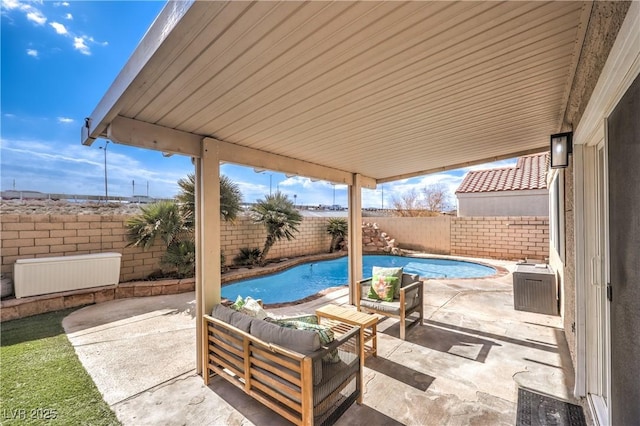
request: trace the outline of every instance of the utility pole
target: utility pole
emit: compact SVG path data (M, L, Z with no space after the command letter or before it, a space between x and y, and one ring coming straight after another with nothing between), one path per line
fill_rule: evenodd
M336 192L335 183L331 184L333 185L333 201L332 205L335 205L336 203L335 199L336 195Z
M149 181L147 181L146 190L146 195L148 198L149 194Z
M132 180L132 196L135 196L135 180Z
M99 148L104 151L104 175L105 195L105 203L109 202L108 201L108 186L107 165L107 152L108 144L111 142L107 140L104 146Z
M384 184L382 184L381 187L381 208L383 211L384 207Z

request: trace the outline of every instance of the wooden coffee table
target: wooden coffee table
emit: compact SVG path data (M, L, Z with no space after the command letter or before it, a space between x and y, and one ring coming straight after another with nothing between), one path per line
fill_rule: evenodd
M317 309L316 312L319 322L328 323L336 334L343 334L351 329L349 326L360 326L360 357L362 366L364 366L365 356L377 356L377 324L379 320L378 315L360 312L355 310L337 305L329 304ZM322 319L329 320L323 322Z
M351 330L354 325L360 327L360 340L359 344L360 348L360 373L358 380L360 383L360 388L363 389L364 383L363 379L364 369L365 357L371 355L377 357L377 324L379 317L375 314L364 313L337 305L330 304L322 307L315 311L319 323L328 324L336 335L341 335ZM357 399L357 404L362 404L363 396L363 391Z

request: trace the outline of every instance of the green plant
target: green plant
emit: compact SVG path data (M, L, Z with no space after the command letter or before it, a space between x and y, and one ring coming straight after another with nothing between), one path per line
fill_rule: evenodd
M242 210L241 206L242 196L238 185L232 181L227 176L223 175L220 178L220 206L221 218L225 221L234 221ZM179 203L185 226L188 230L193 230L195 225L195 174L187 174L187 177L179 180L178 184L180 188L180 192L176 197L177 202Z
M302 216L295 208L294 203L284 194L277 190L273 195L269 195L264 198L251 207L250 214L254 223L263 225L267 231L267 235L264 246L261 253L259 263L265 265L267 255L271 247L278 241L284 239L290 240L294 238L294 232L298 232L298 226L302 221Z
M184 222L177 204L172 201L160 201L141 208L141 213L132 217L127 221L128 235L130 242L127 246L142 246L145 250L153 246L157 238L160 238L168 248L185 231Z
M342 218L329 218L326 230L328 234L332 235L329 252L331 253L338 249L341 242L344 241L348 231L348 223L346 219Z
M195 273L195 243L190 240L185 240L181 241L176 241L169 246L161 259L162 264L175 268L179 277L179 278L192 277Z
M162 239L167 249L161 260L161 264L168 266L176 270L180 277L194 276L195 270L195 246L193 233L195 226L195 174L190 174L185 178L181 179L177 182L181 190L174 201L165 201L154 203L142 208L141 213L131 218L127 222L129 246L141 246L146 250L154 244L157 238ZM220 190L221 218L226 221L234 221L241 210L240 204L242 199L238 185L225 176L220 176ZM225 262L224 253L221 253L221 268L225 270Z
M234 264L242 266L254 266L258 264L260 259L261 252L259 248L249 248L245 247L240 249L239 253L234 259Z

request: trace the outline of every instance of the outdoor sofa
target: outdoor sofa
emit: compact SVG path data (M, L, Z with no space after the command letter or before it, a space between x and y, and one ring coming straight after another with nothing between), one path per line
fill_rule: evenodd
M423 300L424 302L423 284L418 275L400 272L401 274L400 287L391 301L386 301L370 297L370 291L373 277L358 281L355 287L355 292L356 306L358 311L370 312L400 319L400 339L405 340L405 329L417 325L422 325L424 317ZM418 312L418 318L407 323L406 319L414 312Z
M359 354L359 328L355 327L326 345L322 345L317 332L283 327L267 320L255 318L222 305L215 305L211 315L204 315L204 339L207 348L206 352L207 366L204 376L205 384L209 385L212 375L217 374L294 424L307 425L333 424L362 393L362 378Z

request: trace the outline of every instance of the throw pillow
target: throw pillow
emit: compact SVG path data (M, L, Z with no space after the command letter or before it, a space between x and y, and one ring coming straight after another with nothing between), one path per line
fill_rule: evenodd
M258 319L263 320L268 317L267 313L262 307L258 301L250 297L243 298L239 295L235 303L230 307L244 314Z
M395 291L398 286L398 279L395 277L388 277L380 276L373 279L370 290L368 296L371 299L381 300L389 302L393 301Z
M243 296L238 295L236 301L229 307L237 311L241 311L240 310L244 305L245 303L242 297Z
M403 269L402 267L380 267L374 266L372 269L372 275L371 288L368 297L374 299L388 301L393 301L394 298L399 298L400 285L402 277Z
M281 316L283 315L277 316L270 314L268 319L272 322L278 323L286 321L298 321L313 324L318 324L318 317L314 314L300 314L291 316L287 315Z

